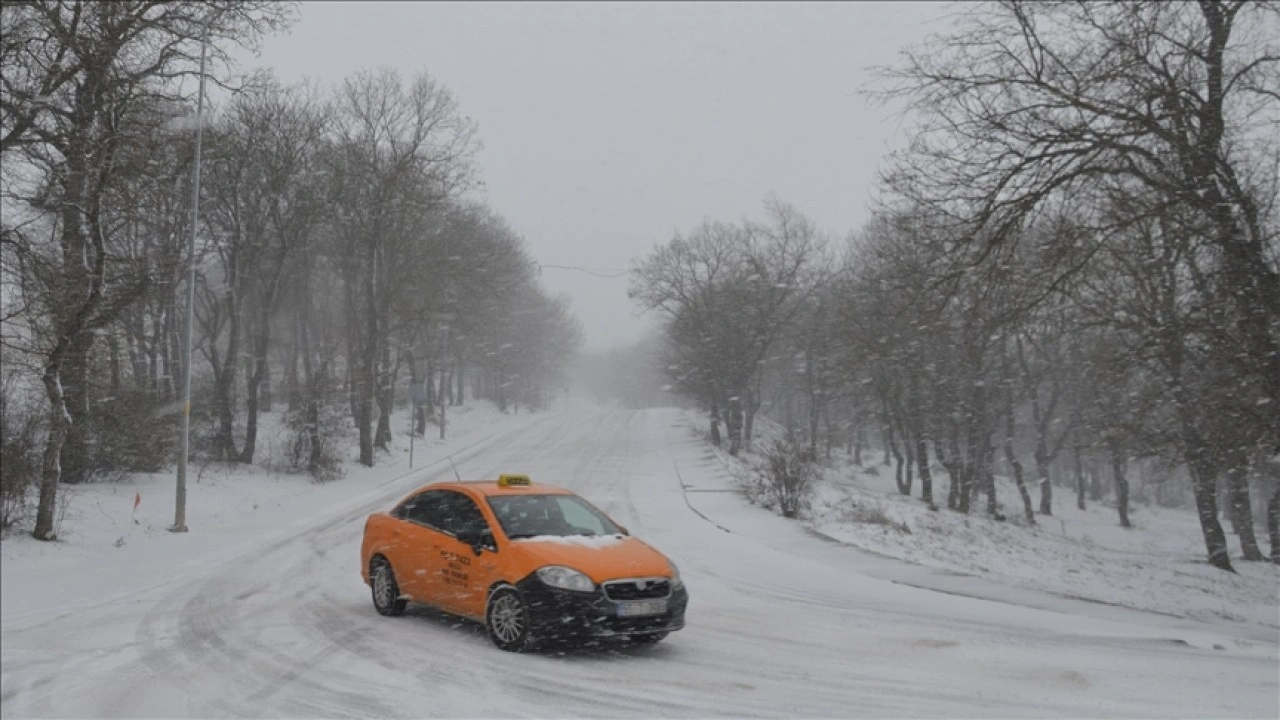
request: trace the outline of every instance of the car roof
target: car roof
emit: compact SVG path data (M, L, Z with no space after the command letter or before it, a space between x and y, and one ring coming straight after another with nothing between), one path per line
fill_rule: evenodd
M552 485L537 483L529 485L516 485L500 486L496 480L478 480L476 481L457 481L432 483L418 488L413 494L429 490L451 490L467 492L486 497L493 496L516 495L573 495L572 491Z

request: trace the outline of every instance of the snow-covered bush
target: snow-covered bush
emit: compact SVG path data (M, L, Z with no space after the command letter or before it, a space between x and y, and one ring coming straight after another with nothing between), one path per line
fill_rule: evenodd
M341 407L331 403L322 403L318 409L318 419L312 422L305 411L289 412L286 420L289 432L287 443L287 469L293 472L308 472L317 480L323 482L337 479L343 475L341 456L338 449L346 437L346 418Z
M841 508L840 518L843 522L850 523L882 525L906 534L912 534L909 526L904 522L895 521L886 511L884 505L878 502L867 500L858 501L850 498L849 504Z
M118 389L111 395L93 403L90 421L91 457L86 466L86 480L116 480L125 474L139 472L159 472L171 461L176 433L175 415L164 411L150 394L136 390Z
M32 513L37 494L41 467L39 440L40 416L36 413L14 407L12 399L7 391L0 396L0 532L25 519Z
M766 449L760 475L763 481L763 493L769 500L766 506L777 508L784 517L794 518L806 507L811 494L813 481L818 475L819 471L814 458L808 447L793 440L775 440Z

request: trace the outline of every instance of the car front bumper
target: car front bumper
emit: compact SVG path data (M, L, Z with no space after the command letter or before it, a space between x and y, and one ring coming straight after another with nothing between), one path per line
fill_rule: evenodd
M608 599L600 589L589 593L562 590L545 585L534 575L516 584L529 610L531 635L537 640L598 638L669 633L683 628L688 599L687 590L682 586L673 589L667 600L667 613L634 617L618 617L619 602Z

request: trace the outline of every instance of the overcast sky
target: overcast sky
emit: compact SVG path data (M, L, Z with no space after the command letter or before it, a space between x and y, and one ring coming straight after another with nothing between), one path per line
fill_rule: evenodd
M477 120L483 148L478 158L486 200L524 236L538 263L586 267L607 274L706 218L735 220L758 215L769 192L799 207L831 235L842 238L865 220L875 172L883 155L903 139L892 110L870 104L857 92L868 82L867 66L896 62L898 50L944 28L946 5L918 3L598 3L499 3L305 2L291 32L267 39L260 55L245 66L272 66L283 80L337 81L362 68L394 67L406 77L425 69L454 92L464 113ZM585 329L588 350L635 341L648 322L626 299L626 277L607 278L547 267L541 277L547 289L568 294Z

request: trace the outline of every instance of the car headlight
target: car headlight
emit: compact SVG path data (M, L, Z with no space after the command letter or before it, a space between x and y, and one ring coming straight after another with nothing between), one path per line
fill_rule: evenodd
M673 590L675 590L683 588L684 584L681 578L679 570L677 566L674 562L668 561L672 572L672 576L671 585Z
M590 592L595 590L595 584L589 577L577 570L568 567L552 565L543 567L537 570L538 577L546 585L560 589L583 592Z

